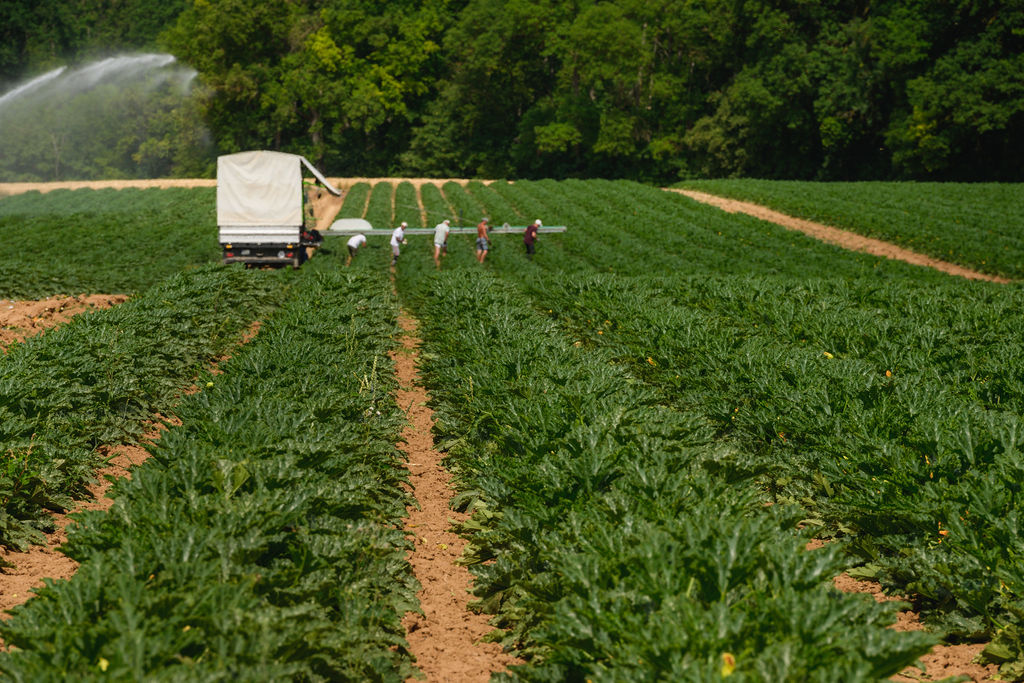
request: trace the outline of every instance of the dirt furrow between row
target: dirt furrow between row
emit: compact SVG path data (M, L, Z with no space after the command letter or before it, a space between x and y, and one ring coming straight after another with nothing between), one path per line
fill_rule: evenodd
M1010 283L1009 279L980 272L918 253L881 240L867 237L845 230L790 216L757 204L717 196L698 191L668 188L673 192L677 192L697 201L711 205L730 213L744 213L779 225L788 229L802 232L817 239L848 249L890 259L899 260L915 265L932 268L951 275L977 280L982 280L1000 283Z
M38 300L17 300L0 299L0 351L5 350L11 344L21 341L67 321L77 315L90 310L103 309L125 302L130 297L120 294L84 294L69 296L53 296Z
M403 434L412 491L419 505L409 507L406 531L416 547L408 555L415 576L422 586L419 595L422 614L409 612L404 619L408 640L417 665L430 681L460 682L487 681L493 672L520 662L495 643L482 642L482 638L493 629L486 616L468 611L472 576L466 568L455 563L463 551L465 541L450 530L454 521L462 521L466 517L451 510L449 504L454 492L450 484L450 474L442 467L442 455L434 449L432 433L433 415L427 404L427 391L420 385L416 366L419 341L414 320L404 314L399 321L403 331L400 349L393 353L399 385L396 399L407 413L409 424Z

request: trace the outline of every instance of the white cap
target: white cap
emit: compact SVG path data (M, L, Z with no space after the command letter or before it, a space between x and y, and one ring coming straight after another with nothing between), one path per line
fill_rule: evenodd
M403 221L401 224L402 229L403 228L407 227L407 222Z
M450 224L450 220L448 219L444 219L443 222L445 224Z
M539 227L540 225L541 227L542 223L540 219L536 219L535 222Z

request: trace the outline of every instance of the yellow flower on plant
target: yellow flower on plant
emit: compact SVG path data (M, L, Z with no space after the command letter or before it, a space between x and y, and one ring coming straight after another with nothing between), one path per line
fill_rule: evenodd
M734 655L728 652L722 653L722 659L721 676L726 677L734 673L736 663Z

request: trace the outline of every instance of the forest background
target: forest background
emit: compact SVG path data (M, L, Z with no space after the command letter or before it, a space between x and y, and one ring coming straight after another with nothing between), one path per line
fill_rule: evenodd
M1024 172L1024 0L674 0L555 1L519 0L7 0L0 4L0 181L154 177L213 177L216 155L251 149L275 149L304 155L328 175L520 178L607 177L664 183L692 177L748 177L829 180L901 179L1022 181ZM117 53L167 52L196 73L130 90L110 85L74 99L2 97L20 84L58 66L85 64Z

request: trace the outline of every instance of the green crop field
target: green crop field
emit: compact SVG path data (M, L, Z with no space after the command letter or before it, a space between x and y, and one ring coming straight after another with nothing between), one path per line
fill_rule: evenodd
M410 235L391 279L387 237L374 235L346 270L344 237L332 237L301 270L264 271L218 266L209 190L145 190L129 196L82 191L0 198L0 230L18 236L47 225L69 245L130 240L164 249L136 273L95 260L87 249L28 251L0 273L0 289L25 296L113 289L133 293L131 300L15 345L0 361L3 469L0 473L0 544L24 548L48 528L47 510L67 508L94 475L97 446L137 440L147 415L171 410L183 421L148 448L153 456L112 488L112 511L84 513L64 550L82 565L71 580L51 582L0 626L8 651L0 654L0 670L15 680L117 678L184 679L404 680L416 670L399 619L417 604L400 521L410 498L397 444L403 423L391 360L400 307L417 317L423 342L420 369L436 417L435 439L457 481L454 505L473 514L459 529L470 540L462 560L474 572L476 607L493 616L497 639L526 660L503 676L523 681L672 680L874 681L894 676L940 642L986 642L984 657L1010 679L1024 677L1024 497L1024 292L1019 285L969 281L903 263L842 250L780 227L633 182L571 180L424 184L419 191L429 226L439 221L567 225L567 233L542 234L530 261L518 235L495 235L484 265L474 259L474 235L452 235L441 270L434 269L431 236ZM959 238L958 218L992 239L974 241L963 262L1010 276L1011 232L995 230L1018 186L926 186L935 202L880 204L893 185L858 186L867 224L899 213L936 243ZM853 228L854 203L832 201L844 187L740 183L699 187L787 207L803 191L807 216ZM355 185L340 215L367 218L379 229L401 220L421 226L416 187L406 182ZM902 605L835 591L831 580L844 570L909 598L928 630L909 634L888 628ZM260 333L240 347L239 336L257 319ZM207 363L229 349L232 356L211 375ZM174 395L193 383L200 389L172 405Z
M818 183L792 181L706 180L681 183L681 187L762 204L788 214L824 223L897 244L918 252L987 273L1018 279L1024 277L1024 184L896 182L852 182Z
M171 274L193 266L215 262L221 257L216 235L214 188L145 189L58 190L44 194L34 192L0 198L0 298L39 298L46 295L92 292L138 293Z

